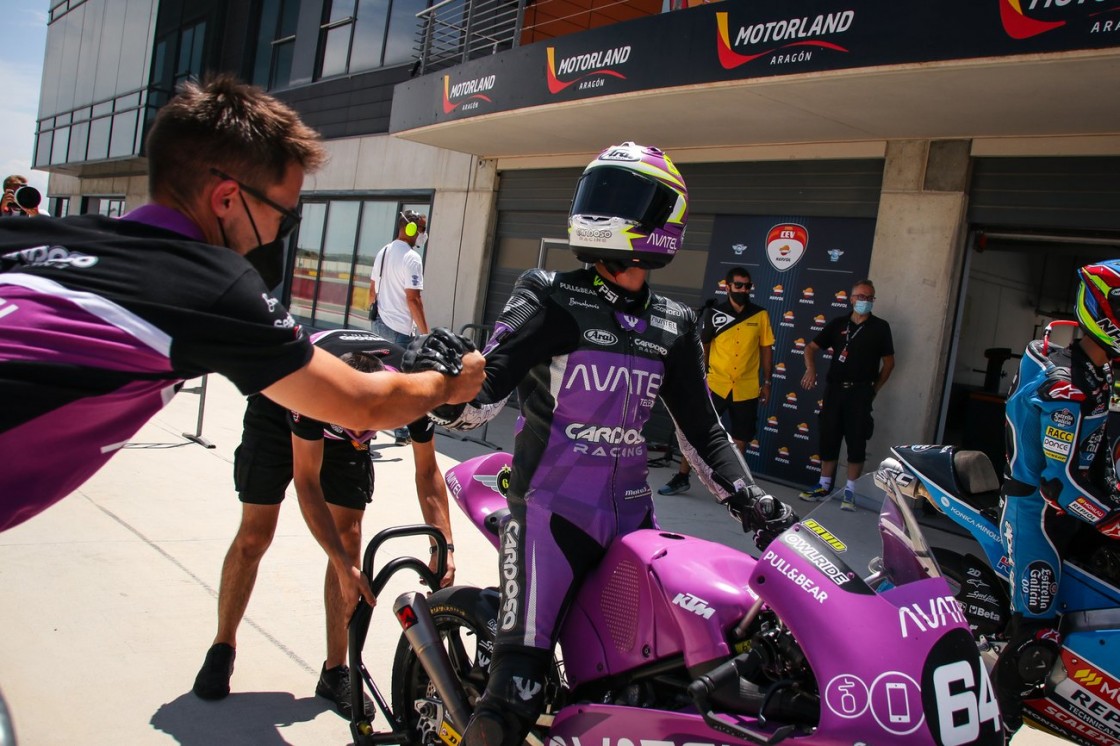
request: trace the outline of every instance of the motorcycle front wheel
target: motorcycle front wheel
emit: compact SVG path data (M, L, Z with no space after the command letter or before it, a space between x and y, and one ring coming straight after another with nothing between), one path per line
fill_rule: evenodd
M438 591L427 598L432 617L454 671L460 679L472 710L485 689L492 652L499 596L496 590L471 587L453 587ZM392 704L394 713L415 744L441 744L438 734L443 718L443 704L428 675L406 639L402 634L394 657L392 677Z

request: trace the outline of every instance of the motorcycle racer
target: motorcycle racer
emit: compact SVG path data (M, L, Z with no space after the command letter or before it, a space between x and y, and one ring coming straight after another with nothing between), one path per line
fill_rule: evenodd
M465 744L520 745L543 708L543 686L558 628L579 583L597 565L612 537L656 525L642 428L659 396L675 422L682 450L703 482L762 546L797 519L789 508L759 488L717 417L707 391L695 315L689 308L649 290L648 270L666 266L680 248L689 210L686 184L670 158L660 150L628 142L608 148L589 164L578 182L569 217L569 243L578 259L594 267L559 273L531 270L520 276L486 346L486 382L480 395L469 404L438 407L432 419L454 429L473 429L495 416L516 388L521 404L508 496L511 518L502 526L500 565L502 582L497 631L488 687L463 736Z
M1060 645L1055 601L1061 581L1061 560L1081 522L1088 523L1109 538L1120 538L1120 503L1117 499L1115 471L1106 434L1112 378L1109 360L1120 357L1120 259L1080 267L1076 314L1082 337L1067 348L1049 347L1047 339L1029 342L1006 404L1006 463L1001 524L1003 546L1010 563L1012 619L1008 628L1008 643L994 668L994 679L1006 727L1012 732L1021 726L1020 705L1041 684L1056 659Z

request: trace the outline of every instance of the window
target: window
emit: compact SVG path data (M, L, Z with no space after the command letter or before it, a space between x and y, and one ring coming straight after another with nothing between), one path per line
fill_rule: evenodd
M124 198L117 196L90 196L82 198L83 207L82 214L97 214L108 217L119 217L124 211Z
M413 59L418 22L415 15L429 6L429 0L326 0L321 31L319 73L320 78L406 63Z
M52 216L57 217L64 217L69 215L70 197L52 197L49 201L49 211Z
M290 84L292 62L295 46L296 31L300 4L298 0L263 0L261 8L260 25L257 37L257 44L253 67L252 82L256 85L269 89L284 88Z
M302 206L303 218L296 244L295 265L291 282L289 310L303 321L319 328L369 328L368 312L370 279L374 266L374 259L381 248L395 237L399 212L410 208L426 216L431 209L428 203L403 203L396 200L379 200L337 199L326 201L307 201Z

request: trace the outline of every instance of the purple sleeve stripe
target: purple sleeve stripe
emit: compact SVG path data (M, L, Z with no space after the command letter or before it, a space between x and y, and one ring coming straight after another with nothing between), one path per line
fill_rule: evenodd
M150 323L124 308L111 301L92 293L72 290L54 281L38 276L20 273L8 273L0 277L0 286L7 285L18 286L36 293L68 301L78 306L91 315L119 329L164 357L170 357L171 337Z

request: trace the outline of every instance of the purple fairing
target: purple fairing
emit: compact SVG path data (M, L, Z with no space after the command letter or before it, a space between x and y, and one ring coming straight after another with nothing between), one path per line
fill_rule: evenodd
M680 655L689 670L705 670L730 656L731 631L759 597L785 623L808 659L820 693L820 720L815 732L789 741L816 744L889 743L925 744L995 744L1002 739L990 684L964 618L944 578L926 578L876 593L811 531L799 524L771 544L758 560L723 545L659 530L637 530L614 540L601 562L580 587L558 634L569 688L608 677L619 677ZM693 707L673 711L578 702L561 709L549 732L549 743L558 746L632 742L729 744L739 742L713 729ZM451 493L472 522L483 528L486 517L505 507L497 475L512 462L508 453L496 453L459 464L446 474ZM758 732L772 732L775 726L743 714L720 713L720 718ZM483 530L495 546L498 537Z

